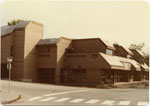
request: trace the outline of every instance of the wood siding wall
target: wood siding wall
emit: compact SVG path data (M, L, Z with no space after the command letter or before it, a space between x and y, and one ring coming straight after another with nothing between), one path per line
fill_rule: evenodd
M24 29L18 29L14 31L14 39L13 43L14 47L12 48L14 48L13 59L13 66L12 75L12 79L16 80L20 79L19 80L23 78L24 61L24 47L25 33Z
M115 51L115 55L118 56L125 57L126 59L128 54L122 47L118 46L115 46L116 50Z
M57 61L56 74L54 75L56 75L55 79L56 77L56 82L57 84L60 83L60 74L61 68L62 68L64 64L63 65L64 60L63 62L64 58L64 56L66 48L68 48L72 45L69 44L71 44L71 40L66 39L62 38L62 40L61 38L57 45Z
M48 57L46 56L47 57L42 57L38 56L38 62L37 67L40 68L56 68L57 64L56 66L57 54L57 48L55 47L50 47L50 52ZM43 44L43 46L44 46L44 45Z
M99 39L89 40L91 39L87 40L75 40L72 42L72 46L74 49L73 48L73 53L90 53L99 52L106 53L106 47Z
M33 79L31 80L36 81L37 77L37 55L36 44L40 41L38 40L43 39L43 25L40 24L40 25L34 22L32 22L29 24L28 25L25 30L25 41L24 56L24 79Z
M75 55L79 55L79 54L73 54L74 56L70 57L69 58L66 54L64 64L64 68L67 69L69 65L70 70L71 69L76 69L80 68L82 69L86 69L86 76L83 80L83 83L86 84L97 84L101 82L101 72L103 68L111 68L109 64L105 61L103 57L98 54L97 53L97 58L92 58L91 55L95 53L80 53L80 54L81 55L85 55L85 57L76 57Z
M7 63L7 57L10 56L11 45L13 45L13 39L14 33L13 33L6 35L2 37L1 38L1 63Z

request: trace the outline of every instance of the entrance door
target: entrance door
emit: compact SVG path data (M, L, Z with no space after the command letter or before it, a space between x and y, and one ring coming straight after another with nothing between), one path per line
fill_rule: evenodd
M55 68L38 68L38 72L37 73L38 79L40 83L55 83Z

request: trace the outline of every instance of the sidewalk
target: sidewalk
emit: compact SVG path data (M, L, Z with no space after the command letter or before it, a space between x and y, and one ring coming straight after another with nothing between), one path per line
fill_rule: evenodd
M147 84L148 85L149 81L134 81L132 82L120 82L113 84L116 86L120 88L120 87L123 88L121 87L134 88L147 88L148 86L144 86Z
M1 99L0 100L2 104L7 104L9 102L13 101L19 97L17 96L21 95L16 93L10 92L10 93L7 91L1 91L0 94L1 95Z

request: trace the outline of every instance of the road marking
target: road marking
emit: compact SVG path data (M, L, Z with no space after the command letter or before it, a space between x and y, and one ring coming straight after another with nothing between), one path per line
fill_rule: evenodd
M43 98L39 96L38 97L34 97L27 100L29 101L31 101Z
M130 101L122 101L117 105L129 105L130 103Z
M141 106L145 106L149 104L146 102L138 102L138 104L136 105Z
M114 101L108 100L105 101L101 104L108 105L113 105Z
M84 103L88 103L93 104L99 101L101 101L96 99L92 99Z
M50 97L45 99L39 100L42 101L48 101L56 99L58 97Z
M54 101L55 102L63 102L69 100L71 98L63 98L59 99Z
M86 99L75 99L69 102L74 103L78 103Z
M55 93L44 95L42 96L51 96L64 94L72 93L85 92L89 90L79 90L77 91L71 91L65 92Z

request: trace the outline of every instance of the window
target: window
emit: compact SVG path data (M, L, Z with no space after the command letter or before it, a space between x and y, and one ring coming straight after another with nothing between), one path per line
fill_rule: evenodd
M12 45L10 48L10 54L12 57L13 54L13 50L14 52L13 47Z
M64 75L71 76L85 76L86 74L86 69L70 69L68 70L64 70Z
M91 54L91 58L97 58L98 57L97 54Z
M39 57L46 57L50 56L50 47L46 47L48 46L44 47L39 47L38 50Z
M50 55L51 54L43 53L39 53L39 57L49 57Z
M127 58L130 59L131 57L131 55L127 55Z
M80 54L70 54L72 55L67 55L67 57L71 58L75 57L73 58L85 58L87 56L83 54L84 55Z
M49 53L50 52L50 48L48 47L39 47L38 49L39 53Z
M109 49L106 49L106 54L108 54L113 55L113 51Z
M65 52L68 53L72 53L73 49L74 48L67 48Z

